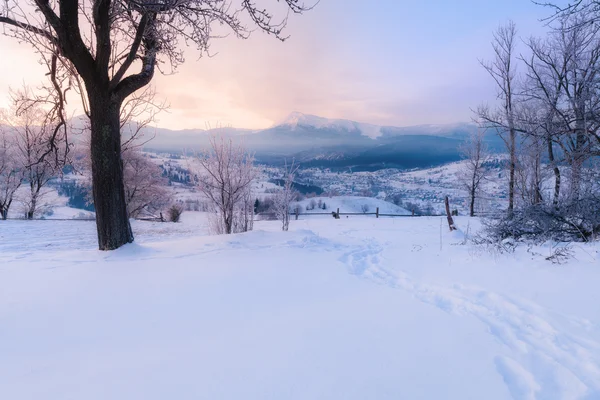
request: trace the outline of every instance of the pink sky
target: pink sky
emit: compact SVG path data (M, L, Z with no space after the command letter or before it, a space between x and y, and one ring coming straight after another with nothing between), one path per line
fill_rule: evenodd
M171 105L170 112L161 114L158 125L174 129L201 128L220 125L249 128L265 128L282 119L293 110L333 118L343 118L383 125L408 125L468 121L471 116L470 108L485 100L493 99L493 85L478 64L478 58L489 57L492 30L509 18L515 19L522 35L527 35L545 14L544 10L524 0L497 0L486 2L478 0L463 0L451 3L443 0L407 5L398 1L380 0L367 7L362 0L322 0L316 9L302 16L294 16L288 25L289 40L284 43L257 31L247 41L230 37L213 41L212 48L215 57L198 59L198 54L193 48L186 51L186 62L175 75L163 76L157 74L153 82L161 99L166 99ZM17 43L10 38L0 37L0 106L6 106L8 86L18 87L24 82L34 85L43 79L43 69L36 64L36 57L27 45Z

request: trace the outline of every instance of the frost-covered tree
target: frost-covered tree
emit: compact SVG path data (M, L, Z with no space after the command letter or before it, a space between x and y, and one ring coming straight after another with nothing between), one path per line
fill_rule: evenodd
M485 180L489 175L489 171L485 165L490 159L490 154L484 141L484 130L478 130L470 135L463 145L459 148L464 161L458 173L459 182L463 188L467 191L469 200L469 214L472 218L475 214L475 201L479 194Z
M500 105L494 109L482 105L477 111L477 117L483 127L495 129L504 142L509 154L509 191L508 215L512 213L514 209L515 188L517 159L517 135L518 131L516 123L517 104L517 69L516 58L517 30L514 22L510 21L505 25L500 26L494 34L492 45L495 55L493 60L489 62L482 61L481 64L495 82L498 98Z
M23 176L24 170L22 164L19 160L14 134L9 134L6 128L0 126L0 219L7 220L8 212L13 202L15 193L20 187L23 181Z
M124 167L124 181L127 210L129 218L137 218L144 215L151 216L158 216L162 210L166 209L170 202L169 194L166 188L167 184L167 179L162 176L162 172L159 166L142 153L139 148L133 147L124 150L122 156Z
M91 123L91 150L93 191L99 247L102 251L115 249L133 240L133 234L128 220L121 157L120 111L123 104L129 96L149 83L159 65L168 70L173 70L184 61L182 45L195 45L202 55L208 52L211 39L223 34L225 30L215 31L215 25L220 25L242 38L248 37L251 30L244 21L244 13L252 25L283 40L283 31L287 20L277 21L265 7L251 0L242 0L237 4L227 0L6 0L0 3L0 22L5 26L4 33L31 44L41 57L52 61L55 67L50 76L55 77L58 71L67 72L72 78L67 82L80 94ZM295 14L310 9L299 0L284 0L284 4ZM58 86L57 93L65 94L67 87Z
M563 119L559 105L562 101L563 82L567 59L561 53L557 44L553 38L540 39L532 38L527 42L531 55L527 58L521 57L526 67L526 76L523 92L526 104L525 112L522 118L527 126L527 140L537 146L544 147L548 165L551 169L554 177L552 200L553 205L557 207L560 199L562 176L560 167L563 163L556 151L562 132Z
M234 233L249 229L250 225L242 221L246 212L240 212L241 209L251 212L253 204L250 191L252 183L257 177L257 171L254 166L254 158L240 145L235 145L232 140L221 137L211 137L210 142L210 148L196 158L197 166L192 168L196 174L196 182L199 189L212 205L217 216L213 229L215 233L228 234Z
M287 162L284 168L284 177L283 175L282 183L273 197L274 204L273 209L277 219L282 223L282 231L288 231L290 219L290 209L291 203L297 199L297 194L293 187L294 179L298 169L293 162L288 167Z
M46 157L48 150L48 143L55 131L55 125L47 118L48 114L35 104L30 104L26 107L18 108L13 112L15 117L10 117L8 121L14 136L16 151L15 156L23 175L23 180L29 190L19 200L23 204L26 218L31 219L40 212L44 210L42 200L48 193L48 182L60 175L65 164L63 156L53 157Z

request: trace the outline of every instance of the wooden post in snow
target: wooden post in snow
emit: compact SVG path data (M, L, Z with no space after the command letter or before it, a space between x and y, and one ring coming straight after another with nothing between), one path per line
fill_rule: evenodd
M447 196L445 196L445 206L448 222L450 231L456 230L457 229L454 224L454 223L450 210L449 201L449 197Z

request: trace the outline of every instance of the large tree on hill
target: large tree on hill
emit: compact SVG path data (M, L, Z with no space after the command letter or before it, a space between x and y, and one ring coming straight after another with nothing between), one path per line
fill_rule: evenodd
M212 31L215 24L223 25L240 38L246 38L250 32L243 20L245 14L260 29L284 41L282 33L286 20L276 21L271 13L251 0L240 0L236 9L231 0L6 0L0 3L0 22L10 28L4 32L30 44L45 58L58 62L58 68L72 74L90 120L93 193L99 246L102 251L114 249L134 240L127 216L121 155L120 110L124 101L132 94L149 83L160 63L175 67L184 61L180 43L194 44L202 54L208 51L211 39L217 35ZM300 13L309 9L301 0L283 0L290 11ZM63 94L67 88L55 88Z

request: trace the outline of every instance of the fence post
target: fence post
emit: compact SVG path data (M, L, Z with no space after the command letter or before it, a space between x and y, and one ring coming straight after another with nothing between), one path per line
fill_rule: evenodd
M449 228L450 232L451 231L458 229L455 227L453 219L450 211L449 202L449 196L445 196L445 206L447 217Z
M379 218L379 207L377 207L376 210L376 218Z

